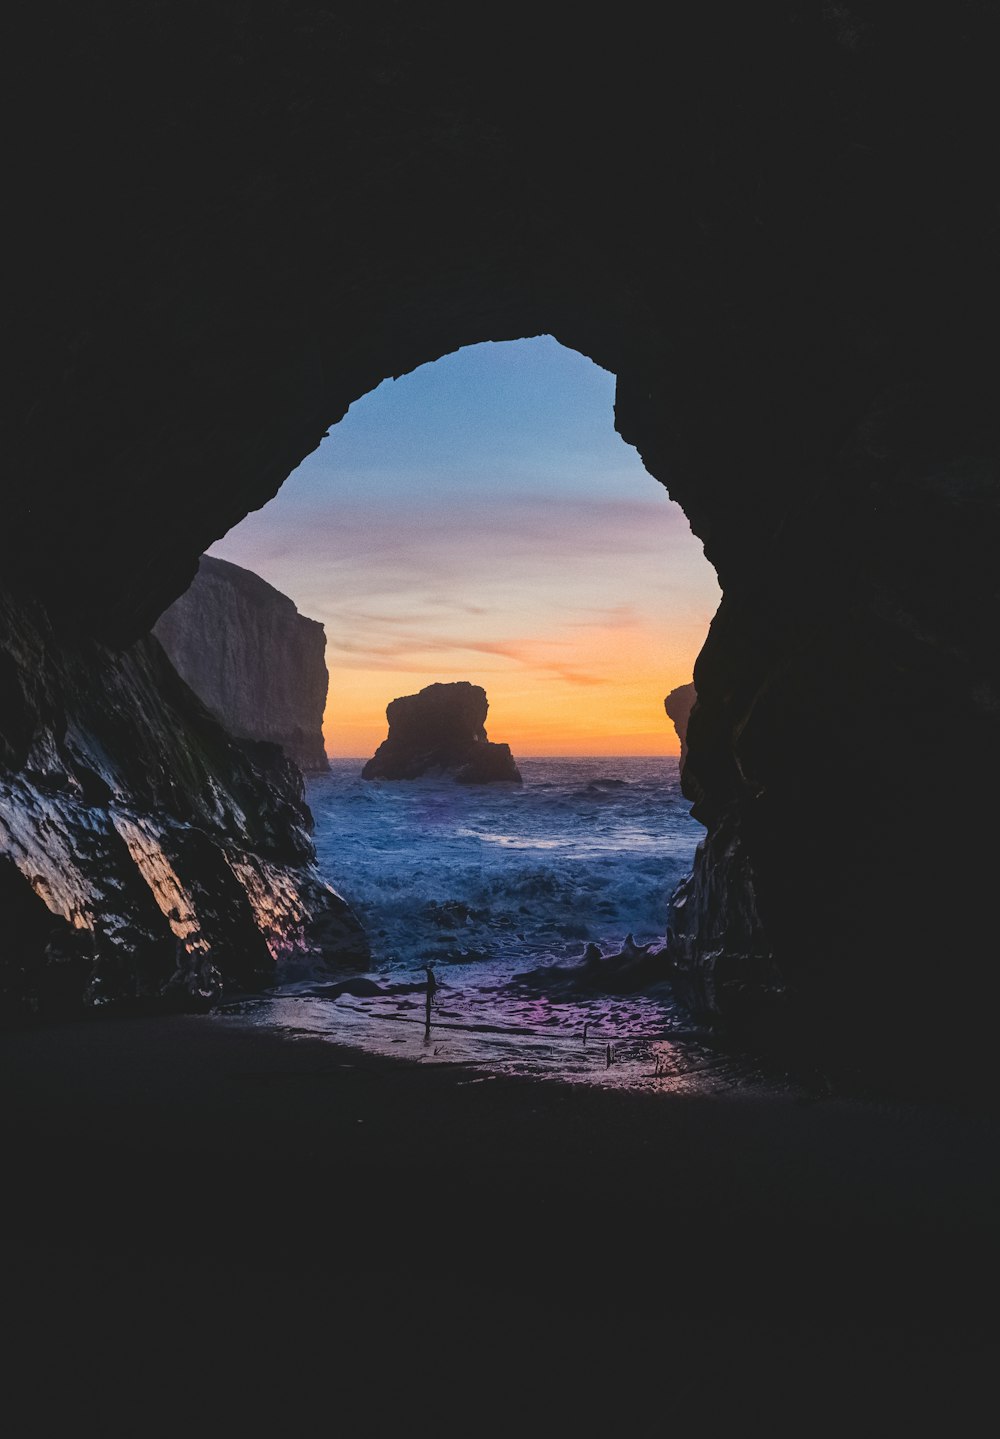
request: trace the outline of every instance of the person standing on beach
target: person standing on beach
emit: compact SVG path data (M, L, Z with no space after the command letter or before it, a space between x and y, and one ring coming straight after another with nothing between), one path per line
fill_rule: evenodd
M427 976L425 1010L425 1030L424 1034L425 1042L430 1040L432 1000L438 986L433 970L433 963L429 962L425 965Z

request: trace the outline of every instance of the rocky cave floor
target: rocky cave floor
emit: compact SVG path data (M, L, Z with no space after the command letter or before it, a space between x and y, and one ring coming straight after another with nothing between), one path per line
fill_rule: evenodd
M725 1097L626 1094L394 1062L322 1042L228 1028L209 1017L116 1018L25 1027L4 1035L2 1137L5 1164L3 1250L8 1404L42 1433L67 1418L153 1434L182 1423L229 1432L271 1421L288 1433L310 1432L314 1412L348 1433L385 1433L403 1424L425 1431L469 1434L662 1433L696 1421L701 1428L790 1420L803 1435L841 1422L856 1433L901 1432L904 1424L940 1422L965 1433L990 1390L996 1335L996 1123L984 1110L809 1094L793 1087L746 1086Z

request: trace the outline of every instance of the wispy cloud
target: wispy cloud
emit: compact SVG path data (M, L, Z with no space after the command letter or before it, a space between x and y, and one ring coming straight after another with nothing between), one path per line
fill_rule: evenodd
M538 667L544 671L557 676L566 682L574 685L587 687L605 685L610 682L609 677L589 673L567 666L549 664Z
M457 651L488 654L516 660L521 660L522 656L516 644L481 641L465 637L451 637L429 634L415 635L411 634L399 640L380 641L369 638L351 640L340 636L328 639L328 650L349 654L377 655L383 658L403 659L411 656L416 652L423 654L444 653Z

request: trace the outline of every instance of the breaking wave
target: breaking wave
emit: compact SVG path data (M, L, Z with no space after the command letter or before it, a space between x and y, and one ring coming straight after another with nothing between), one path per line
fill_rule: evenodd
M668 986L654 983L639 993L622 993L622 975L637 971L656 980L656 953L664 938L670 894L689 868L703 829L688 815L675 758L519 760L524 785L463 786L439 776L408 782L362 781L359 761L338 761L308 784L320 870L360 915L372 947L370 973L324 986L286 986L253 1020L423 1060L456 1060L500 1072L604 1079L606 1053L632 1060L614 1075L684 1068L669 1040L687 1026L673 1008ZM428 964L438 977L433 1006L425 1012Z

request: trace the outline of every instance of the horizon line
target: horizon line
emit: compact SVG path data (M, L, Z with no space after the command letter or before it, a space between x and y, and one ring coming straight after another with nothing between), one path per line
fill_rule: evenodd
M525 760L546 759L591 759L606 758L615 759L626 758L647 759L680 758L680 752L642 754L634 752L621 752L623 753L569 754L525 754L520 757ZM359 760L366 763L373 756L369 754L360 756L350 755L332 755L327 753L326 758L331 761L335 760L348 761Z

